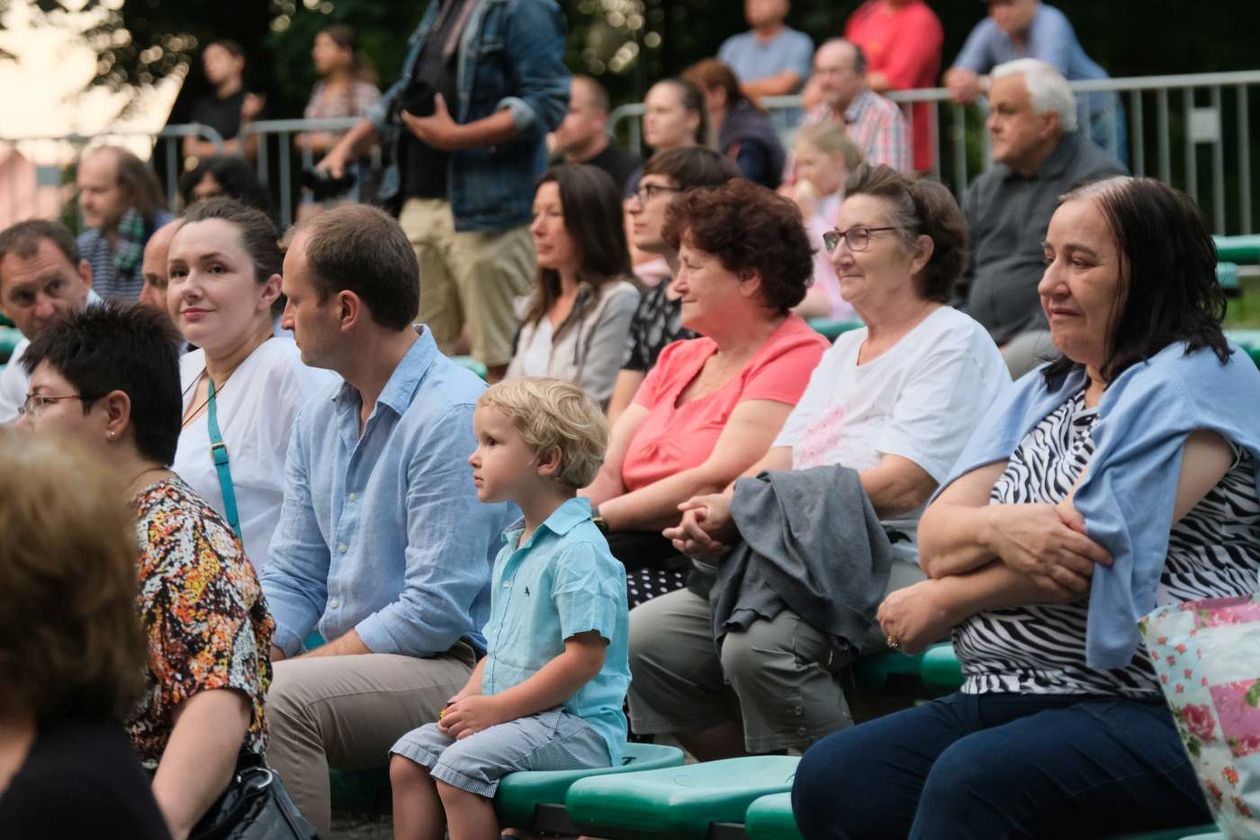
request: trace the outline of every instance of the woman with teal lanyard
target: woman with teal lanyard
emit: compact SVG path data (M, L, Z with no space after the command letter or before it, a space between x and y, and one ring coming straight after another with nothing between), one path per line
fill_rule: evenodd
M263 213L230 199L214 199L192 206L171 245L168 258L169 279L167 305L171 317L186 340L199 348L180 358L183 393L183 423L173 469L231 523L256 569L263 566L283 498L284 461L293 422L303 402L333 381L333 374L305 367L291 338L274 335L274 315L280 295L281 254L274 226Z

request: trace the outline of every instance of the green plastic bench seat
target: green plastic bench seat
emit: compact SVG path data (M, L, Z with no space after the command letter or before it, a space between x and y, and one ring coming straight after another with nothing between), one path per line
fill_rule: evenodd
M386 800L386 795L390 789L390 784L388 768L383 767L355 771L329 770L331 806L334 811L344 811L374 813L381 810Z
M1245 350L1256 364L1260 367L1260 329L1232 329L1224 331L1226 336Z
M1250 235L1224 236L1214 236L1218 254L1218 259L1225 262L1252 264L1260 263L1260 235Z
M0 327L0 363L7 363L11 357L17 345L21 342L24 337L20 331L13 327Z
M795 821L789 792L765 796L756 800L748 807L745 818L745 832L748 840L801 840L801 834Z
M1217 832L1215 825L1205 825L1203 826L1188 826L1145 833L1114 835L1110 840L1225 840L1224 835Z
M852 330L861 328L865 325L860 320L843 321L824 318L811 318L808 322L811 327L830 341L834 341L839 335Z
M468 369L476 374L484 380L487 375L487 369L485 365L471 356L455 356L451 359L458 364Z
M684 754L680 749L671 746L635 743L628 743L625 748L622 763L616 767L562 771L537 771L512 773L501 781L495 799L495 808L502 826L558 833L573 833L564 810L565 797L571 785L586 778L684 766Z
M1219 262L1216 267L1216 278L1227 297L1239 297L1242 292L1241 283L1239 275L1239 267L1236 263L1228 262Z
M634 839L646 837L705 840L717 824L737 825L743 823L749 804L763 796L789 791L800 758L788 756L756 756L693 764L677 768L620 774L584 779L573 784L566 798L567 811L574 825L585 834L601 837Z
M926 687L935 691L953 691L962 685L961 666L950 643L939 643L918 654L908 654L897 651L888 651L860 658L855 665L855 676L858 689L867 693L875 693L884 689L892 675L918 677Z
M924 651L920 675L925 685L931 688L952 691L961 688L963 681L961 664L956 655L951 644L938 644Z
M518 772L508 775L501 782L494 802L500 819L505 826L563 833L566 826L563 805L568 787L579 779L602 774L612 774L683 766L685 758L683 752L675 747L661 745L630 743L625 748L622 764L616 768L584 769L569 771ZM390 785L388 769L383 767L357 771L330 770L331 801L336 811L375 812L381 808Z

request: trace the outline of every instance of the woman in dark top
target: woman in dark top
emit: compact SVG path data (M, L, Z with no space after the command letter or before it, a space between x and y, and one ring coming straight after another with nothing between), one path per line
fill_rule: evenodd
M7 431L0 434L0 529L11 537L0 542L0 588L6 603L0 614L0 838L80 838L84 837L169 838L168 831L121 722L143 690L145 644L135 611L136 581L133 524L124 507L116 503L118 476L106 472L95 459L62 441L29 439L25 434Z
M730 67L718 59L709 58L694 64L684 72L683 77L701 89L704 94L709 123L718 151L736 163L745 178L772 189L777 189L782 180L786 156L769 116L742 92L737 78Z

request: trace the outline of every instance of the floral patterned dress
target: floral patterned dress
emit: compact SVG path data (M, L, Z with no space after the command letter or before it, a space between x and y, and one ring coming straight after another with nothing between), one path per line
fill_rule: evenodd
M275 626L254 571L231 527L181 480L174 477L150 484L133 499L140 553L138 605L148 640L147 689L127 728L144 767L157 768L174 725L174 713L180 705L201 691L229 688L243 693L251 703L251 718L244 746L260 755L266 748L264 697L271 680L270 645Z

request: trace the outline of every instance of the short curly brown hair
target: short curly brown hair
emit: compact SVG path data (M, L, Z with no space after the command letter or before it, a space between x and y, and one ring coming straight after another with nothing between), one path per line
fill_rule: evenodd
M684 240L692 247L715 256L726 270L737 273L744 270L754 270L761 276L761 302L770 309L785 314L804 299L813 272L812 251L797 204L766 188L741 178L712 189L690 191L675 199L667 209L662 238L676 252Z

